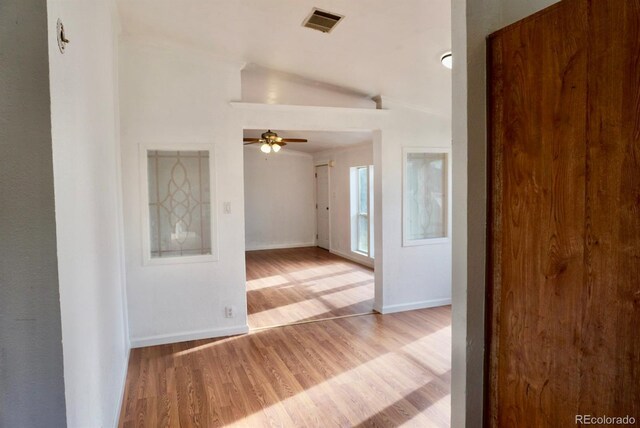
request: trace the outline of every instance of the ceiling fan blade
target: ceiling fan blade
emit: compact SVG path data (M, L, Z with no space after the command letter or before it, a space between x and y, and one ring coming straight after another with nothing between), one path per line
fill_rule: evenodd
M256 144L260 142L258 141L253 141L251 142L246 142L242 145L247 145Z
M243 138L243 141L246 142L259 142L260 139L258 138Z
M289 138L283 138L282 140L283 142L292 143L305 143L309 140L305 139Z

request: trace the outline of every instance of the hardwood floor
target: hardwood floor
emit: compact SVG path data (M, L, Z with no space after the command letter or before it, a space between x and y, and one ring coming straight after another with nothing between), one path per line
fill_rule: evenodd
M451 333L450 306L381 316L377 314L346 318L254 331L247 335L214 340L195 341L132 350L120 423L119 427L194 427L237 426L324 427L367 426L386 427L404 426L427 427L448 427L450 417L450 375Z
M372 312L374 299L374 274L373 270L337 256L317 247L289 249L252 251L246 253L248 323L251 328L256 328Z

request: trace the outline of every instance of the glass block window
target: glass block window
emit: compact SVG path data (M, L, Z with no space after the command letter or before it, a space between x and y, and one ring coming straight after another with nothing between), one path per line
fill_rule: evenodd
M150 244L150 255L152 259L204 255L212 255L211 242L211 209L209 151L175 151L149 150L147 156Z
M403 240L406 245L413 245L423 243L427 240L447 237L447 206L448 202L447 189L447 153L437 152L413 152L407 151L405 155L404 207L404 233Z

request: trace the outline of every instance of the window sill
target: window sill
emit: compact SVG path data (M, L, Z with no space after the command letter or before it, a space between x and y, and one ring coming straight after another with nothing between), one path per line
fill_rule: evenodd
M403 247L408 247L419 246L439 244L446 244L450 243L450 237L443 237L441 238L434 238L415 240L407 240L403 241Z
M153 258L145 257L143 261L143 266L149 266L172 265L179 264L202 263L217 262L218 258L214 255L195 255L193 256L175 257Z

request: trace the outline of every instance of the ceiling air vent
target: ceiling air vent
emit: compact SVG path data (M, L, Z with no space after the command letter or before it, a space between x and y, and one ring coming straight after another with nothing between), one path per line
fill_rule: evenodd
M317 30L325 33L329 33L344 17L344 16L339 15L314 8L309 16L304 20L303 25L305 27Z

